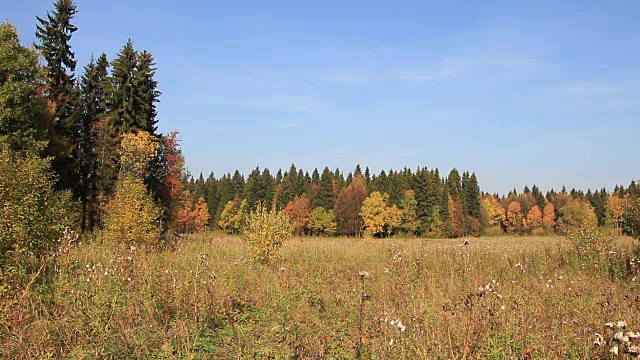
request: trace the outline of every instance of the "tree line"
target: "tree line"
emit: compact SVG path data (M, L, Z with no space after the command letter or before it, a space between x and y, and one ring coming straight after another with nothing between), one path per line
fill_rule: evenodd
M56 191L70 191L74 200L80 204L78 212L82 231L91 231L102 226L105 205L115 193L117 180L122 177L121 142L125 134L148 133L157 146L148 164L148 170L141 179L156 201L166 207L170 205L171 191L166 188L179 186L182 161L175 132L165 135L158 133L156 104L161 96L155 76L156 66L153 55L147 50L137 50L130 38L110 61L105 53L91 59L78 78L76 74L77 61L70 42L77 29L73 22L78 11L73 0L59 0L54 3L54 8L43 17L36 16L36 41L33 48L21 45L16 27L8 21L0 25L2 48L0 108L0 140L12 151L28 151L50 161L55 180L53 183Z
M36 17L36 42L32 47L21 44L17 28L9 21L0 24L0 279L0 298L39 266L38 261L53 254L67 229L78 229L88 234L101 229L101 239L116 244L133 244L160 245L173 231L181 203L184 160L176 132L162 134L158 132L156 106L161 95L155 78L156 64L151 51L135 49L130 38L110 61L105 53L91 59L80 75L76 74L76 59L70 43L77 29L73 21L78 12L73 0L57 0L44 17Z
M192 204L206 204L210 219L206 225L210 228L221 228L234 234L241 229L243 216L260 203L287 214L298 233L356 236L364 235L387 236L398 234L426 237L453 237L507 234L534 235L566 234L570 229L586 225L609 226L621 233L625 230L626 219L630 216L627 199L640 196L640 192L634 180L627 188L617 185L612 193L604 189L584 192L573 189L569 191L564 187L558 192L552 189L543 194L536 185L526 187L519 193L515 188L506 195L490 194L481 191L476 174L452 169L447 176L442 176L438 169L421 168L383 171L372 175L367 167L363 172L360 165L346 175L339 168L333 171L326 167L320 172L316 167L311 174L293 165L287 170L279 169L274 176L269 169L255 168L246 178L237 170L218 178L212 173L205 179L202 174L196 178L187 173L184 180Z

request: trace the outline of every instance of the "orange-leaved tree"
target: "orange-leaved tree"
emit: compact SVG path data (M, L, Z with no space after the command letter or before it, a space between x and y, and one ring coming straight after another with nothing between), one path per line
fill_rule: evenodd
M294 199L289 202L282 211L283 214L287 216L291 223L297 235L300 236L306 228L309 221L312 209L311 210L311 205L305 194L300 195L302 196L295 196Z
M367 196L367 190L364 179L361 175L357 175L350 184L342 189L339 194L334 205L334 209L335 218L339 232L346 235L354 235L358 236L363 223L360 213L362 209L363 202Z
M524 230L528 233L533 233L531 234L538 235L542 227L543 221L543 214L538 205L534 205L529 211L526 217L526 221L523 222L524 226Z
M524 217L522 213L522 209L520 203L517 201L512 201L508 206L506 218L506 224L507 232L511 234L517 233L521 233L523 226L523 221Z
M192 212L192 216L194 220L194 227L195 231L200 231L204 230L210 218L207 201L206 203L204 197L199 197L197 202Z
M551 201L543 208L543 217L542 222L545 233L549 235L553 234L556 223L557 215L556 217L555 207Z

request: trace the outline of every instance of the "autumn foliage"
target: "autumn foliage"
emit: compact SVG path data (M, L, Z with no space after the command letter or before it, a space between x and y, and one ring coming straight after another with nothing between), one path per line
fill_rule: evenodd
M339 194L334 206L334 212L339 233L348 235L359 235L363 224L360 214L363 205L363 201L367 198L367 191L364 178L360 175L355 177L351 184L342 189Z
M301 195L302 196L297 196L287 204L285 208L281 212L288 217L295 231L299 235L301 235L306 227L310 219L311 211L311 205L305 194Z
M154 245L158 242L161 230L159 220L162 211L154 202L142 180L134 177L124 177L118 181L115 194L107 206L102 237L105 242L116 245Z
M246 223L243 230L243 236L250 248L252 259L256 262L265 264L271 262L281 246L292 234L293 228L288 219L284 214L273 209L269 210L262 204L258 204L255 210L251 212L247 215Z
M195 232L204 230L210 218L208 207L204 198L200 197L195 205L192 204L190 195L186 192L183 197L182 205L177 214L176 223L176 231L180 233Z

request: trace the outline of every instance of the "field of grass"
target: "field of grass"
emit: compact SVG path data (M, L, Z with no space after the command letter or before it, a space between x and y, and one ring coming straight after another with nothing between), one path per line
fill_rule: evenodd
M87 243L60 254L47 276L49 284L34 283L26 294L6 311L2 319L0 353L1 358L50 358L95 359L103 358L290 359L476 359L578 359L610 357L609 346L594 346L595 332L609 338L613 333L604 323L625 320L628 330L640 331L640 291L630 250L639 245L626 238L619 239L614 252L591 258L579 257L564 238L522 237L471 238L469 244L461 247L462 240L393 239L295 238L285 244L278 259L271 265L253 265L247 258L245 245L240 238L218 234L201 234L184 238L170 250L148 253L139 249L114 250L96 243Z

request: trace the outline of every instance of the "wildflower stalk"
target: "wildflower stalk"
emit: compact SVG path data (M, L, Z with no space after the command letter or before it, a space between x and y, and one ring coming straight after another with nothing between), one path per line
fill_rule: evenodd
M362 341L363 335L363 327L364 311L365 303L368 299L368 296L366 292L365 279L369 277L369 273L365 271L360 271L359 275L361 283L361 293L359 309L358 320L358 342L356 346L356 359L362 359L362 351L363 345Z

